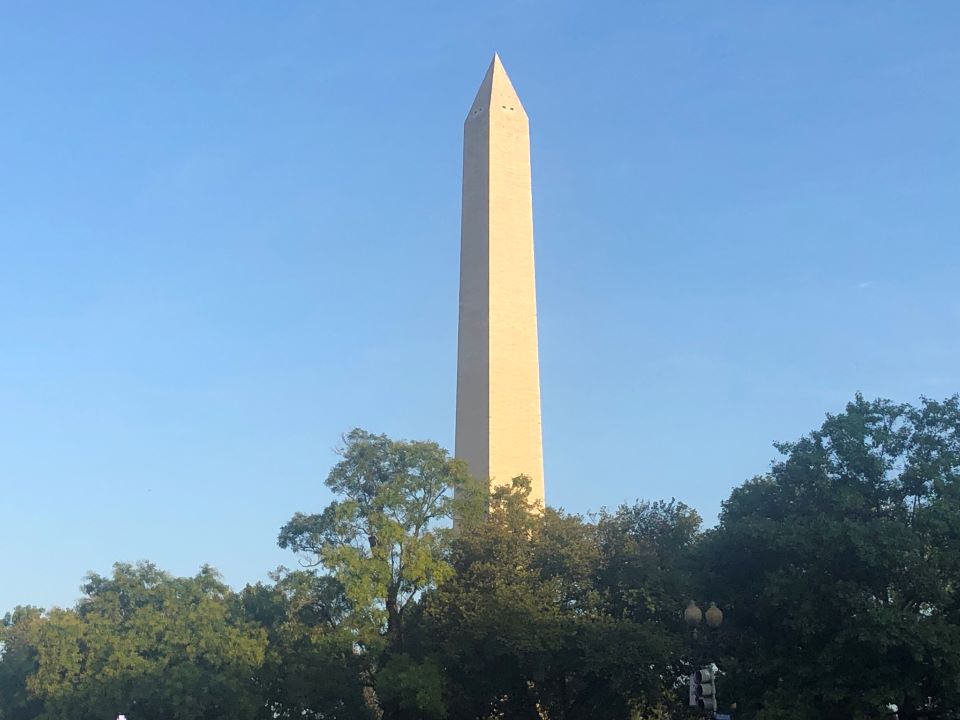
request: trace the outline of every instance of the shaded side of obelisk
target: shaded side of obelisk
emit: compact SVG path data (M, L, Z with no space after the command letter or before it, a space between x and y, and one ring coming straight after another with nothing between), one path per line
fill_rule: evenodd
M466 461L472 474L495 485L506 484L520 474L530 477L534 488L530 499L544 501L544 492L529 134L528 117L501 62L495 55L464 123L463 178L455 457Z

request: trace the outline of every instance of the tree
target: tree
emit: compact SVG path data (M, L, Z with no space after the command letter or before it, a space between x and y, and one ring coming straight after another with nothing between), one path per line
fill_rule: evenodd
M383 667L391 657L404 654L406 620L421 593L447 578L453 570L443 554L454 509L452 491L470 484L464 463L451 459L446 451L433 442L398 441L356 429L345 436L340 459L324 482L338 497L319 514L297 514L280 530L279 545L307 555L309 564L322 566L340 583L351 610L344 622L351 626L359 647L369 654L375 667ZM403 716L399 704L381 703L388 718Z
M726 659L719 664L730 672L723 680L728 700L737 700L744 718L862 718L879 716L890 703L899 706L901 719L960 710L957 680L960 675L960 401L956 396L941 402L923 399L919 407L866 400L858 395L842 414L828 416L821 428L795 442L777 445L786 458L774 464L770 472L736 489L723 507L720 524L703 545L703 564L711 570L704 579L725 609Z
M701 654L706 651L702 635L694 648L690 646L681 611L691 597L707 597L706 589L697 587L700 574L697 562L697 549L702 537L700 515L680 501L656 502L639 501L632 505L623 505L614 512L601 512L596 524L601 558L597 571L597 584L606 601L606 609L611 616L643 626L654 626L662 632L664 650L657 663L658 675L648 676L643 697L639 703L644 709L644 717L663 716L677 718L689 712L686 679L703 658Z
M580 517L552 510L531 513L528 480L519 477L511 487L500 487L491 492L489 516L482 522L465 523L452 549L453 576L424 599L423 620L415 654L424 665L432 664L446 669L445 699L448 716L460 718L551 718L567 720L600 717L626 717L658 704L668 661L679 653L678 637L649 620L636 621L611 612L610 596L600 579L607 567L597 528Z
M30 695L27 685L28 678L36 671L38 662L37 652L33 642L38 627L43 621L43 612L40 608L22 606L0 619L0 720L32 720L42 711L42 700Z
M597 530L603 561L599 570L598 581L606 593L612 614L628 617L637 622L655 621L667 625L676 625L680 610L695 591L697 569L693 552L700 537L701 519L697 512L683 503L672 500L655 502L639 501L633 505L622 505L614 512L601 512L597 522Z
M35 625L29 640L37 662L26 683L31 696L42 701L43 711L36 716L39 720L92 720L124 713L132 720L242 720L263 717L264 702L250 679L263 662L267 633L245 620L236 599L211 568L205 567L194 578L175 578L144 562L136 566L116 564L111 578L92 573L84 587L85 596L74 610L54 609Z
M351 609L341 584L334 578L305 571L287 572L281 570L274 574L272 585L260 583L244 588L241 598L246 616L266 629L268 634L268 647L264 663L254 676L269 709L267 718L307 720L370 720L373 716L364 690L371 685L369 657L355 651L353 633L343 624Z

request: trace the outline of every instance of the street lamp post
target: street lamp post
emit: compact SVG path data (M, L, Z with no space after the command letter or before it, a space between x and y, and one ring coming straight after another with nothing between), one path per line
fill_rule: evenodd
M699 626L705 620L707 626L713 630L717 630L723 622L723 612L714 602L710 602L707 611L703 612L694 600L690 600L683 613L684 621L690 629L691 649L691 654L694 666L694 672L690 677L690 704L704 710L716 712L717 708L715 694L714 675L716 666L712 663L706 668L707 662L700 639Z

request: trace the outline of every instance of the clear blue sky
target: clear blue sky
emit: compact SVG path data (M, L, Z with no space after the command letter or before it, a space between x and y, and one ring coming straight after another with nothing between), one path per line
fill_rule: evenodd
M769 467L775 440L794 439L860 391L905 402L960 391L960 4L953 2L551 2L478 3L188 2L5 3L0 32L0 613L18 603L71 604L86 571L108 572L115 560L149 559L181 575L214 563L236 587L296 558L274 546L278 528L296 511L320 510L330 498L322 484L341 433L354 427L453 444L461 123L494 50L499 51L531 117L547 490L550 503L578 513L638 498L683 498L713 523L730 488Z

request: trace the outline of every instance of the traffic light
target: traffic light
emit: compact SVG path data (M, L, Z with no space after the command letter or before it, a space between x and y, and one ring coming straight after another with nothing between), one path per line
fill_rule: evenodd
M692 677L693 694L698 708L704 711L711 711L715 712L717 708L715 681L715 673L712 668L706 667L695 672Z

